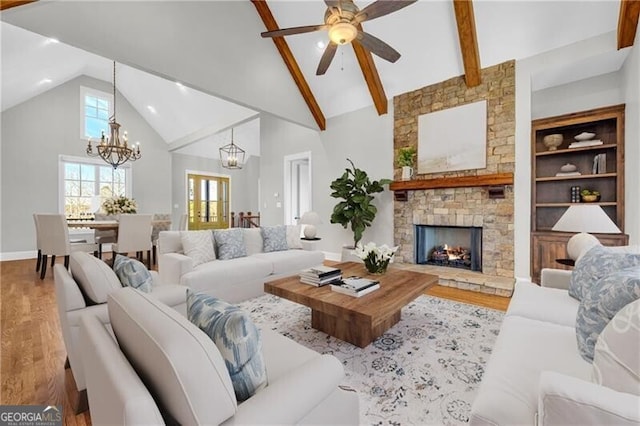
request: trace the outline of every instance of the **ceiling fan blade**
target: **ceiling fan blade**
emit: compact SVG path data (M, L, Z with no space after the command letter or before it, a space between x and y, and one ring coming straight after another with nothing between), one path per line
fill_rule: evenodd
M315 75L324 75L326 72L332 60L335 55L337 48L337 44L333 42L329 42L322 56Z
M363 31L358 31L356 39L364 48L368 50L372 53L390 62L394 63L399 59L401 55L397 51L387 44L374 36Z
M378 0L359 11L353 19L354 23L359 23L386 15L399 10L416 2L418 0Z
M326 29L330 26L323 24L319 25L315 25L295 27L264 32L261 33L261 36L265 38L270 37L278 37L297 34L306 33Z

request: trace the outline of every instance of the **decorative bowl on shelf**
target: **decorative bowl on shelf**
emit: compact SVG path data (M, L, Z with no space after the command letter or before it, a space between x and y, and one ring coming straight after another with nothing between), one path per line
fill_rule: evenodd
M578 141L586 141L592 139L595 135L595 133L587 132L583 132L573 138L577 140Z
M564 164L566 165L561 166L560 171L565 173L574 172L578 169L577 168L576 165L569 163Z
M590 194L588 195L581 195L582 202L588 203L592 202L596 202L600 200L601 196L601 195Z
M561 145L563 141L563 135L561 134L552 134L545 136L543 139L543 144L547 147L549 151L553 151L558 149L556 148Z

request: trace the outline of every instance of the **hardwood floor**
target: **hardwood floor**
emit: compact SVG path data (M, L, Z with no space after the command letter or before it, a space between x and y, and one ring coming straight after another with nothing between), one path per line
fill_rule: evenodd
M70 397L78 396L76 392L65 390L65 385L71 389L75 387L70 371L64 369L66 354L61 334L52 275L52 268L48 268L46 278L41 281L35 270L35 259L0 262L0 377L2 378L0 392L0 404L6 405L41 404L63 406L65 424L74 426L91 425L89 412L74 416ZM436 286L427 291L430 295L478 305L505 311L511 299L445 287Z

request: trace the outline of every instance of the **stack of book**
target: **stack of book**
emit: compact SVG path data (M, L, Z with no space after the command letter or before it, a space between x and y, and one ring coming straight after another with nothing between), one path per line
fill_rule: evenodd
M340 281L342 277L340 269L323 265L319 265L314 267L302 270L299 275L300 277L300 281L306 284L317 286L321 286Z
M595 156L593 162L592 174L598 174L607 173L606 168L606 153L602 153Z
M574 142L569 145L569 148L576 148L594 146L602 145L604 141L600 140L585 140L587 141L582 141Z
M353 276L342 279L341 282L331 283L331 290L352 296L353 297L359 297L372 292L380 288L379 281L372 280L367 278Z

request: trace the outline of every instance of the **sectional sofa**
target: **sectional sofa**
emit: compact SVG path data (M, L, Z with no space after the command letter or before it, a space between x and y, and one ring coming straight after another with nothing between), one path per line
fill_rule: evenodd
M230 231L241 234L242 250L231 259L220 259L219 248L214 238L211 242L216 248L213 260L210 255L207 262L198 263L198 254L189 255L189 250L184 247L185 238L191 237L198 233L207 232L212 235L210 231L163 231L159 233L158 250L158 270L161 280L166 283L179 283L198 292L203 292L231 303L236 303L262 295L265 282L279 278L296 274L303 269L322 264L324 257L323 252L303 250L300 241L299 227L287 227L287 246L280 250L266 251L263 236L264 230L260 228L234 228Z
M130 288L122 288L110 293L107 305L114 337L96 316L82 316L80 333L82 357L85 361L87 386L92 425L148 425L173 424L196 425L237 424L241 425L262 424L355 425L359 423L359 404L356 392L339 387L344 375L342 364L333 355L321 355L268 329L261 330L263 355L269 384L242 402L238 403L222 353L207 335L178 312L149 296Z
M121 283L112 269L102 260L83 252L75 252L70 255L70 271L60 264L54 265L54 279L57 304L63 338L67 352L68 359L78 391L86 389L84 370L80 353L79 342L80 317L88 314L96 316L102 323L108 326L109 322L106 303L109 292L122 288ZM168 284L164 285L160 283L157 272L150 271L153 283L150 295L186 316L186 287Z
M586 361L580 353L577 335L577 321L580 302L569 294L572 271L543 269L541 286L524 282L518 282L471 411L470 425L640 425L640 299L627 304L613 317L597 339L593 363ZM578 234L568 242L568 254L577 262L589 262L587 254L599 244L598 240L587 234ZM639 247L613 248L621 253L640 253ZM637 268L632 272L637 292L640 275Z

